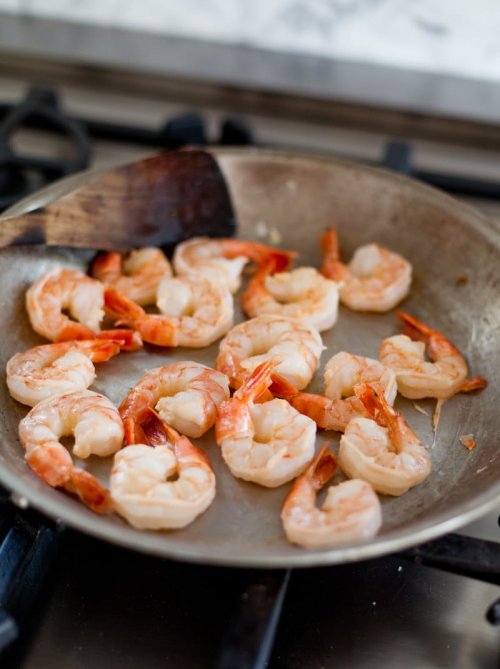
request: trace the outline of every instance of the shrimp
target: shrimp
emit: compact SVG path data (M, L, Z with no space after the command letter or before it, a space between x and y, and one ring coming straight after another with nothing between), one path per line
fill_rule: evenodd
M100 330L99 324L104 316L104 286L98 281L94 280L77 270L60 268L56 268L48 272L34 282L28 290L26 296L26 306L33 329L39 334L53 341L62 341L78 339L93 339ZM62 312L67 309L75 321Z
M124 324L136 328L144 341L160 346L181 346L193 348L201 348L209 345L226 333L233 325L234 312L232 296L224 286L218 286L208 280L180 277L172 278L168 277L163 280L158 289L158 307L167 315L148 314L138 305L114 289L107 289L105 293L105 307L107 314Z
M387 366L394 370L397 379L398 391L404 396L411 399L430 397L444 400L459 392L468 392L484 388L487 384L486 380L480 376L467 379L468 370L465 360L454 344L439 331L431 328L405 312L396 312L397 316L403 321L405 334L389 337L382 342L380 348L380 360ZM425 361L425 350L433 362Z
M110 481L110 491L115 510L136 528L154 530L184 528L209 507L215 496L216 483L214 474L206 455L185 437L180 435L168 425L164 425L153 409L147 409L141 420L141 429L149 445L139 444L126 446L115 455Z
M382 386L388 403L392 406L397 394L397 386L395 372L375 359L360 356L341 351L333 356L326 364L324 372L325 396L331 399L339 399L354 396L354 386L363 383L377 383Z
M101 338L120 341L120 349L132 351L142 347L142 341L138 333L120 329L100 331L100 323L104 315L104 286L98 281L94 280L77 270L57 268L48 272L33 283L26 293L26 306L33 329L39 334L55 342ZM62 311L67 309L78 322L73 321Z
M12 397L22 403L31 406L54 395L88 388L96 377L94 363L106 361L120 352L120 345L117 341L91 340L63 342L34 347L23 353L16 354L8 361L6 371L7 386Z
M355 396L344 399L330 399L318 394L301 392L283 377L277 374L273 374L270 392L274 396L286 399L294 409L313 420L319 428L327 430L344 431L349 422L354 418L360 415L367 415L363 406Z
M178 345L189 347L203 347L209 345L227 333L234 325L234 309L232 295L224 285L219 286L207 279L198 278L193 280L185 277L163 279L158 289L157 304L160 312L178 323Z
M90 270L91 275L100 281L116 289L127 297L141 306L147 306L155 303L158 286L164 277L172 275L172 270L168 260L160 248L146 247L134 250L125 256L119 253L113 252L102 253L96 256L91 265Z
M296 255L294 252L279 251L261 243L227 238L217 239L212 239L204 237L196 237L177 245L173 257L173 263L175 270L178 275L190 277L205 277L211 279L217 284L227 286L231 293L235 293L241 285L241 275L244 267L250 261L259 265L271 254L283 256L285 266L289 265L290 259Z
M369 416L362 402L354 395L354 387L357 383L378 381L383 387L389 404L393 404L397 394L396 377L393 371L383 365L378 361L341 351L332 357L325 366L325 396L301 392L285 379L278 374L273 374L273 382L270 388L272 394L286 399L296 409L313 420L320 429L327 430L335 430L342 433L350 421L358 416Z
M294 408L313 419L319 428L329 430L344 431L349 422L356 417L369 415L360 400L355 396L354 386L363 382L377 382L381 384L384 390L388 403L392 405L397 393L397 388L395 374L389 369L376 360L358 356L343 352L339 352L330 359L325 368L325 396L309 393L300 392L291 384L277 374L273 374L273 383L270 388L271 394L287 399Z
M328 488L326 498L321 508L317 508L315 503L317 494L334 475L338 466L334 453L325 445L320 451L304 473L297 478L283 505L281 516L287 539L291 542L307 548L326 548L371 538L377 534L382 522L382 515L380 502L371 485L363 480L349 480Z
M254 482L266 487L277 487L289 481L302 472L314 456L316 425L312 420L296 411L284 400L276 399L256 405L255 400L265 392L271 382L272 370L276 363L269 360L259 365L245 383L236 392L232 398L224 402L219 408L215 427L216 441L221 448L223 458L233 475L244 480Z
M377 492L394 496L400 496L427 478L431 470L431 461L425 446L408 425L402 415L389 406L381 389L369 384L363 384L355 388L357 395L374 420L361 417L353 419L346 428L345 432L340 441L339 459L340 464L346 475L352 478L359 478L369 482Z
M325 231L321 240L324 256L324 260L321 271L325 276L341 283L340 292L340 302L354 311L384 312L389 311L408 295L411 283L412 273L412 265L400 255L375 244L365 245L357 249L348 265L340 261L336 228L332 227Z
M156 408L162 420L189 437L200 437L214 424L218 408L223 401L229 397L228 379L225 375L200 363L186 361L173 363L148 371L130 391L122 403L119 410L124 423L126 444L141 443L144 437L137 422L138 418L147 407Z
M295 319L271 315L262 315L238 325L231 329L221 342L215 367L229 377L231 387L238 388L255 368L264 360L280 358L280 362L275 371L299 389L307 386L318 366L323 347L321 336L316 329L302 324Z
M77 494L83 502L95 511L102 512L109 510L109 496L107 490L88 472L75 467L70 454L60 441L61 437L74 436L73 454L80 458L86 458L93 454L101 456L108 456L122 447L124 433L122 421L117 410L109 399L95 392L84 390L59 395L39 402L19 424L19 438L26 452L25 459L34 472L46 483L53 487L63 487L69 492Z
M339 294L339 288L337 283L324 277L315 269L311 267L303 267L287 272L280 271L281 258L271 255L259 268L251 280L242 298L242 306L244 311L250 318L263 314L274 314L295 318L305 325L315 327L319 332L332 328L337 319Z

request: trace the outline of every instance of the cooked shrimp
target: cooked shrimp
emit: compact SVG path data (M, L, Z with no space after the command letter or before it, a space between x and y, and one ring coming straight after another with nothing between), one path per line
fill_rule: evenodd
M126 443L140 443L144 438L137 423L138 418L147 407L156 408L162 420L189 437L200 437L215 423L218 406L229 397L228 379L225 375L200 363L187 361L173 363L148 371L130 391L120 406L120 413L124 422Z
M238 389L232 398L226 401L220 406L216 422L216 441L221 446L222 456L233 475L244 480L254 482L266 487L277 487L291 480L303 471L314 455L316 427L313 421L296 411L288 402L278 399L259 404L254 403L257 398L263 394L270 384L274 362L268 360L257 367L242 387Z
M134 526L140 529L172 529L185 527L209 507L215 496L215 477L206 455L185 437L163 423L153 410L148 409L141 421L141 429L149 445L139 444L127 446L115 455L110 481L110 491L115 510Z
M261 243L234 239L212 239L204 237L196 237L177 245L173 258L173 263L176 273L182 276L193 277L203 277L211 279L218 285L226 285L232 294L237 291L241 283L241 275L244 267L250 261L259 265L267 258L270 253L281 255L285 260L285 265L288 266L290 260L295 254L291 252L278 251Z
M269 389L272 395L286 399L294 409L313 420L319 428L327 430L343 431L352 419L358 416L367 414L357 397L349 397L345 399L330 399L321 395L301 392L283 377L277 374L272 374L273 382Z
M468 370L465 360L454 344L439 331L431 328L405 312L397 312L396 315L403 321L405 334L393 336L384 340L380 347L380 358L383 363L395 371L399 392L406 397L412 399L432 397L444 400L459 392L467 392L484 388L488 382L482 377L467 378ZM425 361L426 350L432 362Z
M363 383L376 383L382 386L388 403L393 406L397 392L396 376L391 369L375 359L360 356L341 351L333 356L326 364L324 372L325 396L331 399L340 399L354 396L354 386Z
M400 255L375 244L369 244L358 248L354 254L349 264L345 264L340 261L336 228L331 227L322 235L322 246L324 254L324 260L321 270L325 276L341 283L340 294L340 302L354 311L384 312L389 311L408 295L411 283L412 267L410 263Z
M319 331L330 329L335 323L337 319L339 294L338 284L331 280L324 277L315 269L311 267L303 267L287 272L280 271L281 264L281 258L270 254L269 259L263 262L251 280L242 298L242 308L249 317L254 317L263 314L272 314L295 318L305 325L314 327Z
M341 467L349 477L362 479L369 482L377 492L395 496L401 495L427 478L431 470L431 462L425 446L408 425L403 417L388 404L382 391L369 384L364 384L356 387L356 393L374 420L360 417L352 420L347 427L340 441L339 459Z
M380 501L369 483L361 480L349 480L328 488L327 495L321 508L316 507L316 495L334 475L338 466L334 453L325 445L320 451L304 473L297 478L283 505L281 516L285 532L289 541L307 548L326 548L370 538L376 535L382 523L382 515Z
M158 286L164 277L172 275L172 270L168 260L160 248L146 247L134 250L126 255L114 252L101 253L92 262L90 270L91 275L100 281L116 289L127 297L141 306L147 306L155 303Z
M157 298L157 304L160 311L178 324L178 345L189 347L204 347L214 342L228 332L234 323L234 309L232 295L224 285L219 286L207 279L198 278L193 280L185 277L177 277L163 279L158 289Z
M39 477L50 486L63 488L78 495L82 501L96 511L104 511L109 510L108 492L89 473L75 467L69 453L59 440L63 437L74 436L73 453L80 458L86 458L93 454L101 456L108 456L122 447L124 433L122 422L117 409L105 396L85 389L60 395L39 402L20 423L19 430L20 441L26 451L26 461Z
M120 346L118 342L95 339L96 340L75 341L56 343L34 347L23 353L16 354L7 362L6 379L10 394L21 403L32 406L57 394L86 389L94 380L96 375L93 363L106 361L120 352Z
M39 334L52 341L62 341L78 339L92 339L100 329L99 325L104 315L104 286L98 281L94 280L77 270L57 268L50 271L35 281L28 290L26 296L26 306L33 329ZM68 310L75 322L64 314L62 310Z
M270 389L272 394L287 399L294 408L313 419L320 428L328 430L344 431L349 422L354 418L360 416L369 416L362 403L354 394L354 386L363 382L378 382L384 389L388 401L392 406L397 393L397 388L395 374L389 369L376 360L354 355L344 352L339 352L330 359L325 368L325 396L309 393L300 392L291 384L277 374L273 374L273 383Z
M318 366L323 347L321 336L315 328L303 325L299 321L281 316L263 315L237 325L221 341L215 367L229 377L231 387L239 387L252 371L262 362L269 359L281 359L275 371L299 389L304 388L310 381Z
M174 278L166 277L158 288L158 307L165 313L161 315L147 313L138 305L114 289L108 288L105 293L105 308L108 315L137 330L144 341L160 346L181 346L193 348L201 348L209 345L226 333L232 326L234 317L232 296L224 286L218 286L208 280L179 277Z

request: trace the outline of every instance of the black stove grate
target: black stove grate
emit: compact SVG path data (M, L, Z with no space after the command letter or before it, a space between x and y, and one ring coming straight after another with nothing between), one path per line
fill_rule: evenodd
M66 116L62 110L56 93L49 89L32 88L20 105L0 104L0 211L42 185L87 167L91 158L91 139L99 139L140 144L161 149L172 148L190 144L202 145L210 143L203 117L197 113L188 113L170 120L158 129L148 129ZM65 529L31 511L23 511L10 502L8 493L0 496L0 651L17 639L31 613L33 604L58 548L60 534ZM250 572L233 618L228 625L217 664L218 668L259 669L265 667L269 658L291 574L290 569L257 572ZM401 558L500 585L500 544L454 534L449 535L400 554ZM382 162L383 166L417 178L452 193L500 199L500 183L416 170L412 167L411 144L396 141L389 144ZM12 141L19 129L24 126L47 130L69 138L73 147L73 159L62 159L19 155L13 150ZM248 124L239 118L229 118L223 121L215 143L223 145L255 145L256 141ZM491 624L500 624L500 599L491 605L486 615Z

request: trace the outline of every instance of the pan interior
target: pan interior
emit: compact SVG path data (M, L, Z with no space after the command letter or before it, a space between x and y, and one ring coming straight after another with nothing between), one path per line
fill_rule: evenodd
M28 410L10 398L4 382L0 389L2 411L0 480L39 508L80 529L136 549L182 559L221 564L285 566L323 564L364 558L414 544L466 522L500 499L497 445L500 435L500 420L496 407L500 373L497 368L500 318L497 299L499 251L498 239L480 215L433 190L387 173L346 163L261 151L228 150L216 152L230 186L243 238L277 242L280 247L300 251L299 264L318 266L321 260L319 239L326 225L337 224L344 258L348 259L357 246L373 241L399 252L413 263L414 279L411 294L401 307L447 334L466 356L472 373L487 376L490 386L481 393L455 396L445 404L436 436L430 427L435 400L420 400L416 403L399 397L396 403L412 427L431 448L433 471L426 481L400 498L383 497L383 527L378 537L369 542L327 551L305 551L286 543L278 513L290 485L268 490L233 478L222 461L211 431L197 442L207 451L217 476L217 496L212 506L186 530L171 532L138 532L116 516L98 517L69 496L42 484L25 464L17 436L18 423ZM0 347L3 369L11 354L45 342L31 330L24 306L24 293L32 281L56 265L86 269L93 253L62 248L18 247L0 252L0 297L5 325ZM326 349L311 388L313 392L322 392L322 369L331 356L341 350L377 358L380 340L398 332L398 320L391 314L359 314L341 307L336 327L322 335ZM93 388L119 404L131 386L149 369L172 361L189 359L213 365L219 344L200 350L147 348L132 354L124 354L100 366ZM111 459L94 458L80 463L106 482ZM470 453L458 439L472 433L478 446ZM327 437L336 451L339 439L337 433L319 433L318 446ZM243 319L238 308L237 321Z

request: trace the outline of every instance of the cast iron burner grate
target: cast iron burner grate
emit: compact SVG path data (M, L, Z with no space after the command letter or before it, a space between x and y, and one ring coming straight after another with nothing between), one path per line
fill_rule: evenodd
M158 129L148 129L66 116L61 109L57 95L52 89L31 88L20 105L0 104L0 211L44 184L85 168L90 163L92 139L134 143L161 149L172 148L190 144L203 145L209 143L204 118L197 113L188 113L170 120ZM64 527L50 521L31 510L22 510L22 503L15 499L13 504L8 493L0 491L0 652L16 640L29 619L34 603L57 551L60 537ZM227 628L217 664L218 669L264 669L269 658L289 581L292 576L291 570L252 572L238 600L237 610ZM500 586L500 544L456 534L448 535L399 554L401 558ZM381 165L414 177L452 193L500 199L500 183L414 169L411 160L411 146L404 142L390 142ZM44 129L69 138L74 154L72 159L45 158L18 155L12 147L12 139L22 126ZM255 145L255 141L250 126L240 119L227 118L222 124L216 143L220 145ZM500 598L489 607L485 617L493 624L500 625Z

